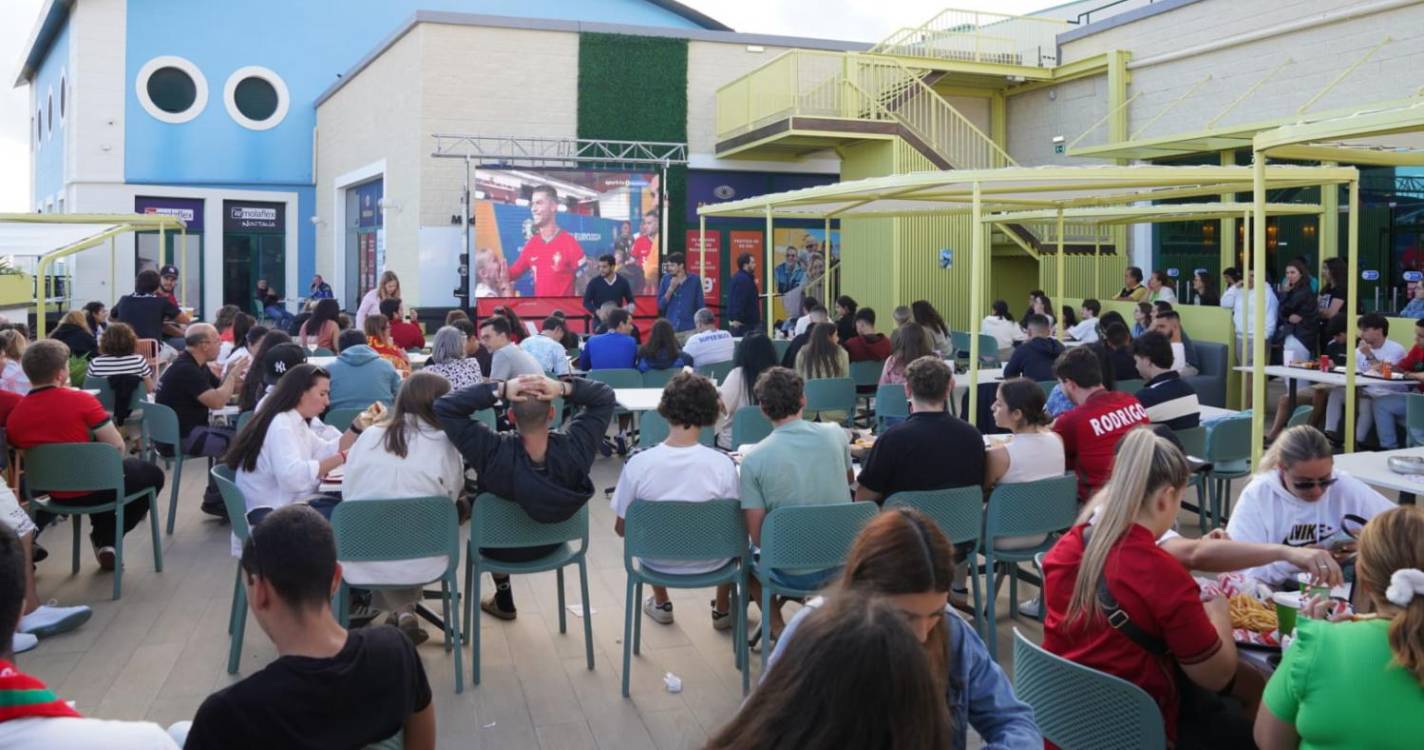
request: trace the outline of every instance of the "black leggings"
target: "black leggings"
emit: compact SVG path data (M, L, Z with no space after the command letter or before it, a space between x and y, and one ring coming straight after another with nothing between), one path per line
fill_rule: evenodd
M164 486L165 478L163 470L154 464L135 458L128 458L123 461L124 489L126 495L152 488L157 496ZM90 539L95 547L113 546L116 538L116 526L115 515L112 511L87 515L91 525ZM124 505L124 533L126 534L141 522L150 508L149 497L142 497ZM68 498L53 498L54 503L60 505L90 505L114 502L114 491L107 490ZM53 517L45 514L46 518L40 519L42 527Z

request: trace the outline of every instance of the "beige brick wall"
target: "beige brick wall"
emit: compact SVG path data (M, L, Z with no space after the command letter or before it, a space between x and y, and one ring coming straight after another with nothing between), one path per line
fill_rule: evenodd
M1132 53L1130 94L1141 94L1129 107L1129 132L1135 132L1206 76L1212 77L1195 93L1140 134L1145 138L1199 130L1282 60L1294 60L1217 124L1226 125L1288 116L1388 35L1391 40L1308 111L1316 112L1411 96L1422 81L1416 72L1424 66L1424 5L1418 4L1289 32L1157 64L1140 65L1151 58L1257 30L1265 30L1344 9L1374 6L1374 2L1345 4L1334 0L1243 2L1239 0L1204 0L1064 44L1061 55L1069 62L1118 48ZM1051 136L1061 134L1071 141L1109 112L1105 77L1055 87L1056 100L1043 88L1009 100L1009 153L1025 164L1073 163L1052 154ZM1106 140L1106 125L1084 138L1080 146L1099 144Z
M716 93L719 88L741 76L765 64L788 49L783 47L765 47L763 52L749 52L746 44L738 44L690 41L688 47L688 110L687 133L690 154L711 154L715 151Z
M419 299L419 284L415 253L405 251L415 246L421 204L419 151L421 80L411 72L419 70L423 30L418 27L400 39L317 109L316 162L317 243L316 266L319 273L335 275L335 254L344 251L345 235L335 224L335 203L343 198L335 190L336 177L384 159L386 163L384 197L400 206L384 215L387 264L401 277L404 295Z

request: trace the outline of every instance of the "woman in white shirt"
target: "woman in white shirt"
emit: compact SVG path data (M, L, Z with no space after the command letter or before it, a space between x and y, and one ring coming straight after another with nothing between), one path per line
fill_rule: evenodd
M1006 360L1012 354L1012 350L1016 342L1024 340L1027 336L1011 315L1006 301L1001 299L993 302L991 306L992 313L982 321L980 332L994 337L996 341L1000 360Z
M261 403L250 422L236 436L224 462L236 473L236 484L244 497L249 522L255 524L271 510L305 500L317 492L321 478L344 463L346 450L353 444L370 415L363 413L344 434L317 419L329 406L330 375L323 369L312 364L300 364L288 370ZM312 506L328 518L334 502L313 502ZM240 546L234 536L233 555L240 555Z
M8 329L0 332L0 362L4 363L0 371L0 390L10 391L23 396L29 392L31 385L20 364L22 356L28 344L25 335L18 330Z
M347 455L343 485L343 501L437 497L447 497L454 503L464 489L464 466L461 457L439 425L433 409L434 402L452 389L448 380L437 374L417 370L402 385L389 414L373 403L372 407L379 415L373 425L363 430ZM351 585L376 584L414 584L411 588L374 591L377 606L393 613L387 623L395 624L418 644L429 637L418 625L414 609L421 596L421 584L439 578L449 563L444 555L394 562L342 562L343 576Z
M380 312L380 303L386 299L393 298L402 299L400 281L394 272L387 270L380 275L377 285L365 294L357 310L354 326L358 330L364 330L365 319L369 316ZM405 318L406 312L403 308L399 314L401 318Z
M733 360L734 366L718 388L723 411L717 422L717 446L727 450L734 450L738 447L732 444L732 427L735 413L741 407L755 405L753 387L758 376L767 369L780 364L775 349L770 339L763 334L755 332L744 337L737 349Z
M1002 382L991 408L996 425L1014 433L1008 442L990 448L986 453L985 486L989 490L999 484L1023 483L1060 476L1066 472L1065 448L1061 437L1049 427L1053 419L1045 412L1046 399L1043 389L1037 383L1025 378L1018 378ZM998 548L1013 549L1034 546L1045 540L1042 535L999 540Z

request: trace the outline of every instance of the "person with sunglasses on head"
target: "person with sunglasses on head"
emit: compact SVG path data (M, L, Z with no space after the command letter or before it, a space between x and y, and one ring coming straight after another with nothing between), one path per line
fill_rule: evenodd
M1395 505L1361 481L1334 468L1330 442L1322 432L1305 424L1284 431L1261 460L1259 472L1243 490L1227 527L1228 536L1234 541L1282 544L1291 547L1327 547L1341 556L1354 550L1352 538L1367 521ZM1287 562L1277 562L1246 569L1245 574L1274 587L1296 579L1297 567Z

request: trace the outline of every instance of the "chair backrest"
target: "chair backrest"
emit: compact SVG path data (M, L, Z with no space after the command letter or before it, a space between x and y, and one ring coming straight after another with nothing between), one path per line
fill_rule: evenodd
M238 414L235 425L236 426L236 430L240 432L255 415L255 411L245 411Z
M877 387L875 401L875 413L877 418L892 417L908 417L910 412L904 384L884 384Z
M759 406L747 405L738 408L733 416L732 427L732 448L735 449L742 445L757 443L771 434L773 427Z
M115 409L115 397L110 380L106 377L86 378L86 388L100 391L96 396L106 411L112 414ZM132 393L130 401L130 411L138 409L141 403L146 400L147 387L141 380Z
M885 363L880 360L851 362L850 367L850 376L856 387L869 387L877 385Z
M117 449L106 443L91 442L87 443L57 443L35 446L24 451L26 495L31 497L44 492L61 491L84 492L115 491L120 498L124 495L122 457Z
M241 490L235 485L235 471L225 464L219 463L212 468L210 472L219 490L227 511L232 533L241 541L245 542L250 532L246 516L247 510L245 500Z
M993 335L981 333L978 336L979 340L980 354L981 360L997 364L999 361L999 342Z
M1413 437L1415 432L1424 431L1424 394L1406 394L1406 426L1407 444L1411 447L1417 444Z
M781 506L766 514L761 536L760 560L764 566L783 569L824 569L843 565L858 532L879 512L877 506L869 501L819 505Z
M433 496L413 498L366 500L350 500L340 503L334 508L330 519L335 539L338 560L342 562L389 562L446 555L450 563L447 572L457 570L459 551L459 522L455 505L449 497ZM427 581L409 581L418 585Z
M1070 472L1059 476L1024 483L1001 483L992 492L986 509L985 538L990 541L1007 536L1046 534L1066 530L1074 524L1080 508L1077 498L1077 476Z
M324 423L342 431L347 430L356 417L364 410L360 408L345 408L341 409L329 409L323 418Z
M336 356L336 352L323 347L316 347L311 351L311 356L316 357L332 357Z
M719 499L700 502L676 501L634 501L627 510L624 527L624 565L630 565L633 557L683 561L714 560L725 558L744 558L747 553L748 537L740 501L733 499Z
M950 343L957 357L967 358L971 345L970 332L952 330L950 333ZM997 344L994 349L997 351Z
M1199 458L1203 458L1206 452L1207 428L1199 426L1197 427L1175 430L1174 434L1181 443L1184 451L1187 455Z
M1113 390L1125 393L1134 394L1145 385L1145 380L1141 379L1124 379L1116 382Z
M885 499L884 509L904 506L914 508L931 517L952 544L977 541L981 536L984 507L982 487L970 486L941 490L896 492Z
M1037 381L1037 383L1044 393L1046 398L1050 397L1054 388L1059 385L1057 380L1046 380L1044 381Z
M789 339L773 339L772 342L778 361L780 361L784 359L791 343Z
M1208 432L1204 459L1213 462L1237 461L1250 458L1251 450L1251 419L1249 415L1239 415L1215 422Z
M497 430L497 417L493 408L487 408L475 412L471 418L482 423L491 430Z
M586 504L567 520L557 523L547 524L536 522L517 504L489 493L482 493L477 498L472 508L470 533L472 541L479 548L508 548L546 545L578 540L586 547L588 536L588 508Z
M670 434L670 425L662 415L656 411L641 412L639 419L639 428L638 447L645 449L650 448L667 439ZM699 432L699 442L703 445L710 447L715 445L715 429L711 427L704 427Z
M607 369L597 369L589 370L584 377L588 379L604 383L612 388L643 388L643 374L633 368L609 368Z
M718 383L724 382L730 372L735 367L733 361L727 361L696 367L697 372L713 380Z
M1029 641L1015 627L1014 632L1014 694L1033 708L1035 719L1044 738L1065 749L1088 748L1095 750L1157 750L1166 746L1163 717L1155 702L1143 689L1122 679L1072 662L1050 653Z
M820 378L806 381L805 385L806 411L854 411L856 403L854 381L850 378Z
M1315 407L1311 405L1301 405L1296 408L1287 422L1287 428L1308 424ZM1424 413L1419 416L1424 417ZM1406 407L1408 410L1408 403Z
M176 414L170 407L146 400L139 403L139 407L144 414L143 427L149 439L156 442L173 446L177 446L181 440L178 420Z
M663 388L674 376L682 371L680 367L674 367L660 370L654 369L641 373L641 387L648 388Z

